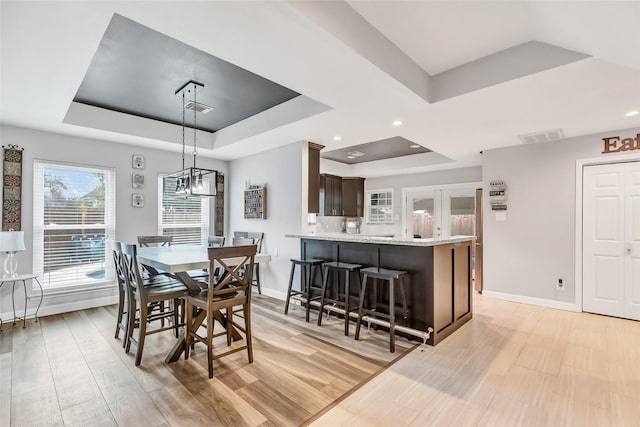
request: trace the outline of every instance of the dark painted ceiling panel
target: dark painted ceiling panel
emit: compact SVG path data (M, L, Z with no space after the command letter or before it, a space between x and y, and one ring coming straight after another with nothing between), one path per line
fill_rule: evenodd
M327 159L349 164L355 164L416 154L431 152L431 150L397 135L394 137L331 151L321 154L321 157Z
M182 97L173 93L190 80L201 82L205 87L197 92L197 102L213 107L209 113L197 115L197 127L202 130L214 132L301 95L296 92L216 57L135 22L118 14L114 14L75 97L74 101L98 107L175 124L182 124ZM191 127L193 120L193 110L186 112L186 123Z

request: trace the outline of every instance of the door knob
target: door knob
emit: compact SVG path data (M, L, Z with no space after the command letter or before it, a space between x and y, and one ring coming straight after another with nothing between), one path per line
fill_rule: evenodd
M626 251L628 255L631 255L631 248L627 248Z

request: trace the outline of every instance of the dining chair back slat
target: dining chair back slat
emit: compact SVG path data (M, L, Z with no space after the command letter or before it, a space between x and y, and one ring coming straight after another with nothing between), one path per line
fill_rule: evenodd
M137 236L138 243L140 247L163 246L171 246L173 240L173 236L151 235L146 236ZM143 268L147 275L151 277L156 276L163 274L155 268L147 265L142 265Z
M225 241L225 237L223 236L209 236L208 239L208 247L220 247L224 246Z
M151 235L147 236L137 236L138 243L141 247L158 246L171 246L173 240L173 236Z

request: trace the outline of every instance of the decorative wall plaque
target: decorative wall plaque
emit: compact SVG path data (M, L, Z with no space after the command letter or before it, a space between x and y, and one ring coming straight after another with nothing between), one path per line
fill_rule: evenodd
M144 194L138 193L133 193L132 196L132 207L140 208L144 207Z
M143 155L133 155L132 158L132 167L135 169L144 169L145 167L145 160Z
M135 188L144 188L144 184L145 178L144 180L144 175L136 173L132 173L132 187Z
M3 146L4 157L3 168L3 191L2 220L2 231L8 231L12 230L17 231L21 231L21 209L22 165L23 149L15 145Z

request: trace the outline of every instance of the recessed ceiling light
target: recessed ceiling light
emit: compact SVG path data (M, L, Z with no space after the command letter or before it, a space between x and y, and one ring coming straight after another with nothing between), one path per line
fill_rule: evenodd
M340 141L342 139L340 135L337 135L332 138L336 141Z
M417 144L412 144L414 145L410 145L410 148L416 149L414 148L420 148L421 146Z
M365 155L365 153L358 151L351 151L346 154L349 156L360 157Z
M392 124L395 126L400 126L404 123L400 120L395 120Z
M349 159L355 159L356 157L357 156L350 155L346 157Z
M630 111L625 114L626 117L629 117L634 116L639 114L639 111L633 110L635 111Z

